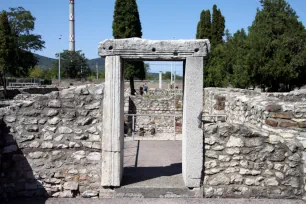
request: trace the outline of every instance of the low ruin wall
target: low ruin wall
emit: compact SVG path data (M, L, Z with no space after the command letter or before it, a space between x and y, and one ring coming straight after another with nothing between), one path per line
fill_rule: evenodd
M182 95L177 94L173 95L173 92L166 91L164 92L168 92L164 95L155 94L151 93L142 96L138 95L134 96L125 96L125 114L133 114L140 115L135 117L134 121L135 125L135 131L139 131L142 127L145 133L150 133L153 128L156 132L156 134L169 133L181 133L182 121L182 113L183 109L182 104ZM133 117L126 117L131 122ZM176 118L174 119L175 114Z
M283 143L279 136L260 130L251 129L243 125L231 125L227 123L218 124L206 124L204 133L205 137L205 164L204 187L204 197L242 198L299 198L304 194L303 168L302 157L304 148L298 141L292 141Z
M45 94L50 93L54 91L58 91L58 88L54 87L31 87L29 88L8 88L7 90L7 94L6 99L12 99L19 94ZM3 91L3 89L0 89L0 99L3 100L5 99Z
M227 124L236 124L243 125L251 131L257 129L263 132L267 132L274 139L276 138L283 145L292 142L299 143L302 148L301 159L303 166L300 170L300 174L304 175L300 181L304 186L306 177L304 173L306 170L306 105L306 91L304 90L295 91L288 93L262 93L249 90L233 89L211 88L205 88L204 91L205 95L204 110L204 114L222 114L226 115L226 120ZM292 170L293 166L289 164L291 171L299 171L297 170ZM288 173L284 172L285 178L289 177ZM287 153L283 151L284 155L290 155L291 153ZM206 133L205 138L211 134ZM282 181L278 181L279 185Z
M205 88L204 115L215 114L226 115L226 122L204 124L205 159L203 177L204 197L275 198L300 198L304 195L306 164L305 166L306 150L306 128L302 125L306 122L305 97L305 92L300 91L283 94L279 93L262 93L250 90ZM51 196L56 197L98 197L101 183L101 135L103 111L101 107L103 99L103 85L87 85L58 91L43 95L20 94L0 109L0 200L15 197ZM131 96L125 95L125 112L133 114L182 114L182 96L165 96L160 95L146 96ZM137 128L146 127L145 131L150 132L150 128L155 127L158 131L171 133L174 121L164 121L159 118L145 118L136 122ZM296 125L283 125L291 123Z
M68 89L44 95L18 95L12 103L13 105L0 109L1 128L0 145L0 194L2 198L19 197L45 196L60 197L74 197L78 195L85 197L97 197L100 186L101 174L101 145L102 111L101 106L103 90L103 85L96 86L92 85Z

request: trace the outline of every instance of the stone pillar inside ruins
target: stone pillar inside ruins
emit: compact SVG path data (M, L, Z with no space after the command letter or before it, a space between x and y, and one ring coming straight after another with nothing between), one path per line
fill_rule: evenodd
M102 173L101 186L108 187L119 187L123 172L123 148L124 144L123 119L124 108L123 93L124 92L123 69L122 65L124 60L129 61L141 60L160 61L183 61L185 65L183 117L182 166L182 172L184 181L186 186L192 188L196 188L201 186L203 167L203 133L202 126L203 92L203 58L209 54L210 50L210 42L206 40L147 40L139 38L124 39L106 40L99 44L99 55L106 58L106 64L105 89L103 105L103 122L102 145Z
M107 56L105 60L105 90L103 104L103 127L102 150L102 154L103 158L102 163L102 175L103 175L101 180L102 186L120 186L120 182L122 177L123 169L123 158L124 126L123 122L124 106L124 95L123 97L124 86L122 60L119 56Z
M202 116L203 106L203 57L187 57L185 64L184 89L183 114L183 124L182 131L183 135L182 144L182 173L184 181L186 186L191 188L200 186L202 177L203 155L203 148L204 150L203 141Z

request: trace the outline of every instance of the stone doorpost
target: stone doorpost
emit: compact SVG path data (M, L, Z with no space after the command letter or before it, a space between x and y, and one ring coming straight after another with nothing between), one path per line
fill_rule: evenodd
M120 182L122 177L123 171L123 158L124 126L123 122L124 112L124 89L123 70L122 59L118 56L108 56L105 60L105 90L103 104L103 118L102 153L102 175L101 186L111 186L115 187L120 186Z
M204 149L203 140L202 119L203 101L203 57L187 57L185 63L184 90L183 114L182 145L182 173L184 181L186 186L191 188L200 187L201 182L202 178L203 162L203 153Z

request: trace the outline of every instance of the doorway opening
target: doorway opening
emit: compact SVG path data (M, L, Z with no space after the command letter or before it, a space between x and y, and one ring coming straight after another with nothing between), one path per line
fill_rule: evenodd
M162 188L181 188L185 187L182 176L182 130L183 96L183 62L174 61L174 62L155 61L153 62L145 62L147 68L146 81L135 80L135 86L136 92L135 96L125 94L125 115L124 120L125 128L124 151L124 167L123 172L122 187L127 188L139 188L143 187ZM129 92L129 84L125 82L125 93Z

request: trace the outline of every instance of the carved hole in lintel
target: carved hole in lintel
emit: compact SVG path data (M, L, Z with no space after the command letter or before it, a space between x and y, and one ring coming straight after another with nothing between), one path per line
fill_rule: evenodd
M193 51L196 52L200 51L199 50L199 48L197 48Z
M113 48L113 46L109 46L109 50L112 50Z
M103 47L103 51L104 50L107 48Z
M156 52L156 48L152 48L152 52Z
M173 54L174 56L178 56L178 52L176 51L174 51Z

